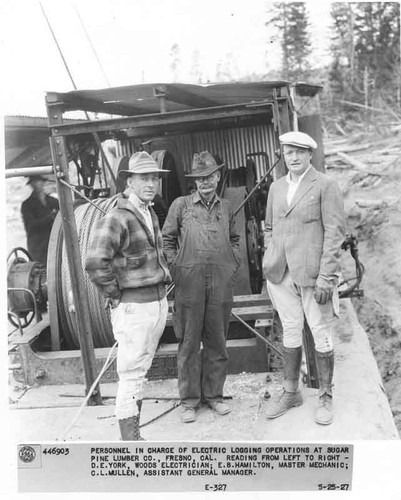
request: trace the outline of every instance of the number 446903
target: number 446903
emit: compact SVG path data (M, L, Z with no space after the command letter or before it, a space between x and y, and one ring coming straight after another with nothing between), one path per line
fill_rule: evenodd
M43 454L58 455L68 455L69 453L69 448L57 447L53 447L51 448L46 448L43 450Z

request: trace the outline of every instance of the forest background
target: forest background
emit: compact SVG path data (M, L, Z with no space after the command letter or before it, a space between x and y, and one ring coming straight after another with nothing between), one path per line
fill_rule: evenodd
M311 5L306 2L282 2L278 3L266 3L266 25L271 40L267 40L266 61L271 57L275 60L274 69L268 66L265 72L242 75L236 62L235 53L227 53L224 60L219 61L216 67L214 82L239 81L287 80L322 85L321 101L325 127L329 129L336 128L341 133L350 126L350 122L369 119L369 111L387 111L395 120L399 120L401 103L400 28L400 4L396 2L334 2L330 4L330 40L327 45L325 57L318 57L319 46L314 45L310 21ZM170 68L173 81L179 81L182 67L181 48L176 42L170 49ZM190 74L193 83L207 83L208 81L202 73L199 50L195 49L192 54ZM274 54L269 54L269 45L274 43ZM280 46L281 54L277 59L277 46Z

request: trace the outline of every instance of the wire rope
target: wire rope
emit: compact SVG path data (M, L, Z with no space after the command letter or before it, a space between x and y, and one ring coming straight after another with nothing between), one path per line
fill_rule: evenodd
M57 306L63 333L69 348L75 349L79 348L79 341L78 326L73 298L70 274L65 246L62 240L57 248L56 263L56 280ZM76 221L80 254L82 267L84 268L86 257L92 242L93 233L92 229L104 215L116 205L116 197L111 198L95 200L94 205L80 202L74 205L74 213ZM84 288L88 297L90 323L93 327L92 332L94 347L110 347L114 341L112 331L109 311L105 309L105 301L96 287L90 280L88 275L84 272ZM58 236L63 240L62 235Z

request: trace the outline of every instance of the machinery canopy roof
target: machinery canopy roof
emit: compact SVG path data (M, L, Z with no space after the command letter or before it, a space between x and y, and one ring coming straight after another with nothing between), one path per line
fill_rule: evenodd
M92 90L78 90L65 93L46 92L46 102L49 107L55 105L64 112L81 110L92 112L124 116L160 114L160 97L165 99L166 111L170 112L265 101L272 99L275 90L278 96L287 95L291 83L284 81L266 81L264 82L245 82L198 85L177 83L167 84L143 84ZM52 164L49 143L50 132L47 117L9 116L5 118L5 150L6 168L21 168L48 165ZM313 97L321 90L321 86L304 83L294 84L296 94L303 96ZM87 120L67 120L63 123L76 123Z
M169 84L143 84L92 90L78 90L65 93L47 92L46 99L48 106L54 105L63 111L83 110L93 112L125 116L131 116L160 113L160 98L164 98L167 112L190 110L191 109L230 105L253 102L264 101L272 97L275 88L280 97L280 90L290 87L290 83L285 81L273 81L271 82L251 82L229 83L199 85L175 83ZM321 86L302 83L295 84L296 94L313 97L321 90Z

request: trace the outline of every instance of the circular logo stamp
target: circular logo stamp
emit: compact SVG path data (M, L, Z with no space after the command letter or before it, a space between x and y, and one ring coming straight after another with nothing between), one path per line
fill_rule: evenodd
M30 446L24 446L20 448L19 453L19 457L22 462L27 463L31 463L36 457L36 453L34 449Z

